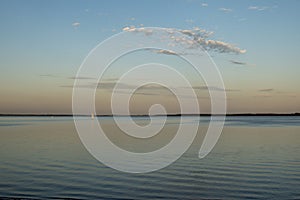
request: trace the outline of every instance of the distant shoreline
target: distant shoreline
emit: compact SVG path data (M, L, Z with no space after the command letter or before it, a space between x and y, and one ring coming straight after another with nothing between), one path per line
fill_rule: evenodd
M246 113L226 114L227 115L219 114L213 114L215 115L209 114L176 114L158 115L151 115L154 116L166 116L170 117L177 116L300 116L300 113L296 113L298 112L294 113ZM82 115L62 114L0 114L0 117L6 117L4 116L10 117L8 116L17 117L71 117L75 116L86 117L90 117L90 115ZM111 117L115 116L122 117L129 117L127 116L136 117L150 117L150 115L95 115L95 117Z

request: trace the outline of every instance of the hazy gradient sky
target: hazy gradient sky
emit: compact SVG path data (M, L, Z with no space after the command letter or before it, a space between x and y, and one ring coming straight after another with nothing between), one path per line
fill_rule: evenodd
M300 112L300 69L299 64L300 40L300 1L295 0L283 1L202 1L190 0L176 1L172 0L156 1L58 1L54 0L36 1L28 1L2 0L0 4L0 19L1 25L0 44L0 95L0 113L71 113L73 79L81 63L90 50L100 42L116 33L121 32L124 27L131 26L161 27L181 29L190 29L197 27L214 32L212 39L228 42L246 50L245 54L223 53L213 53L213 58L222 73L225 85L228 90L228 111L232 113L241 112ZM146 95L138 101L150 103L159 95ZM137 101L135 113L144 112L142 104ZM105 113L108 101L99 105L101 112ZM172 112L176 112L172 107L176 102L165 102Z

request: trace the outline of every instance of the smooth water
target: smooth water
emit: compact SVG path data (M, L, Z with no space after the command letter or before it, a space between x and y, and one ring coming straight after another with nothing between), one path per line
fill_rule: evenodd
M209 121L209 117L201 118L199 132L192 146L181 158L171 165L161 170L145 174L131 174L120 172L105 166L93 158L85 149L78 137L72 117L0 117L0 197L48 199L52 198L91 199L300 199L300 117L251 117L228 117L222 134L217 144L211 153L203 159L198 159L198 152ZM154 141L154 146L144 144L140 145L134 140L122 145L131 150L132 146L137 145L139 151L160 147L169 140L179 123L197 123L193 117L187 117L181 122L179 117L169 117L166 123L162 139ZM122 143L122 136L113 134L120 131L114 126L111 116L98 118L112 135L112 141ZM143 124L148 124L148 117L136 117L135 122ZM124 117L124 123L128 120Z

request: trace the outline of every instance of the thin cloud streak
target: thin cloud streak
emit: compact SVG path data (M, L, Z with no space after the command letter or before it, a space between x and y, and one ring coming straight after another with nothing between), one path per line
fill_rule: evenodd
M231 60L229 61L233 64L240 65L247 65L247 63L233 60Z
M257 90L260 92L273 92L275 90L272 88L266 88L268 89L263 89Z
M56 78L60 77L58 75L50 74L41 74L38 76L43 77Z
M252 97L257 98L270 98L274 96L269 95L256 95Z
M219 8L219 10L224 12L227 13L234 11L233 10L229 8Z
M68 77L68 79L70 79L77 80L75 79L82 80L95 80L95 78L91 77Z
M270 7L263 6L265 7L254 6L250 6L249 5L248 10L250 10L263 11L269 8Z
M198 90L205 90L209 91L207 90L218 91L233 92L238 92L241 90L233 89L223 89L218 87L212 86L194 86L193 89Z
M257 65L253 64L249 64L245 62L238 61L234 60L229 60L229 62L235 65L238 65L250 67L254 67Z

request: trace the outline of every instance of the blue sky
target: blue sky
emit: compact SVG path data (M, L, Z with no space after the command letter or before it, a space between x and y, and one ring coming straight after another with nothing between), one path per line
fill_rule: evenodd
M248 51L244 54L217 54L213 57L223 76L226 87L240 90L239 94L229 94L229 111L234 112L291 112L300 110L299 67L298 55L300 51L299 1L198 1L194 0L176 1L46 1L8 1L2 0L0 8L0 20L1 24L0 47L1 91L0 112L70 112L71 90L59 86L66 85L72 85L72 80L67 78L74 76L81 63L90 50L100 42L117 33L127 26L164 27L182 29L191 29L196 26L214 32L213 39L224 41L230 43ZM246 63L246 65L233 64L230 60ZM236 102L241 102L237 107Z

